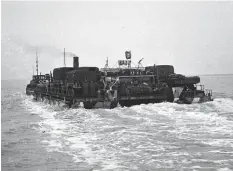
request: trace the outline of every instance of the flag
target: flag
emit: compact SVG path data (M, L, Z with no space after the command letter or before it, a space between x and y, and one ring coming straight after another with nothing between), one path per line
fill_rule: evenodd
M128 65L132 62L125 60L118 60L118 64L119 66L124 65Z
M126 51L125 53L126 59L131 59L131 51Z

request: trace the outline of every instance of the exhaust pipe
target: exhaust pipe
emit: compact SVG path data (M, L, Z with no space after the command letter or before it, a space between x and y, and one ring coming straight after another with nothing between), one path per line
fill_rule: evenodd
M79 57L73 57L73 65L74 69L78 69L79 67Z

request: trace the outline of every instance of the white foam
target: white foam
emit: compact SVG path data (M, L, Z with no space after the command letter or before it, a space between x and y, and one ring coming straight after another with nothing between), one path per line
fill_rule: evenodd
M138 170L140 165L146 165L151 169L160 168L166 165L169 168L174 168L174 163L182 161L184 165L190 164L190 160L184 160L184 156L188 158L192 157L188 151L182 152L176 152L177 149L182 148L179 142L183 140L192 141L196 143L209 145L215 148L216 146L221 153L221 147L233 148L233 140L232 135L233 125L233 121L228 119L223 113L230 113L232 108L233 101L229 99L217 99L216 101L200 104L184 105L172 103L164 103L133 106L129 108L101 109L88 110L84 109L66 109L62 108L57 105L53 106L46 104L33 102L29 99L25 99L25 104L26 108L33 113L38 114L42 119L40 122L40 130L48 133L43 142L48 151L55 151L65 153L73 157L75 162L84 162L91 166L98 166L102 170L125 170L130 167ZM214 148L211 153L219 153ZM222 108L221 104L227 106ZM226 153L226 155L231 155L231 153ZM221 137L229 137L224 139Z
M231 113L233 116L233 100L229 98L217 98L219 99L215 99L213 102L213 103L215 107L215 108L219 110L219 112L224 113L224 112Z
M219 171L232 171L232 169L228 168L224 167L226 168L221 168L217 170Z

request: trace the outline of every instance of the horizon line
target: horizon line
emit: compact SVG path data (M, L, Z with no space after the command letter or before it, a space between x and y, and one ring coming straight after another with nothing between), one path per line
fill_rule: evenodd
M194 75L199 76L214 76L227 75L233 75L233 73L228 73L230 74L187 74L184 76L190 76ZM30 78L16 79L18 78L13 78L11 79L1 79L1 81L5 81L16 80L27 80Z

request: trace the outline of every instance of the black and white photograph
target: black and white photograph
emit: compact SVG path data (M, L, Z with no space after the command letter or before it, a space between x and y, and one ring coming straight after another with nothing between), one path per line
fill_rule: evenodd
M8 171L233 171L233 1L88 1L46 1L1 1L1 171Z

